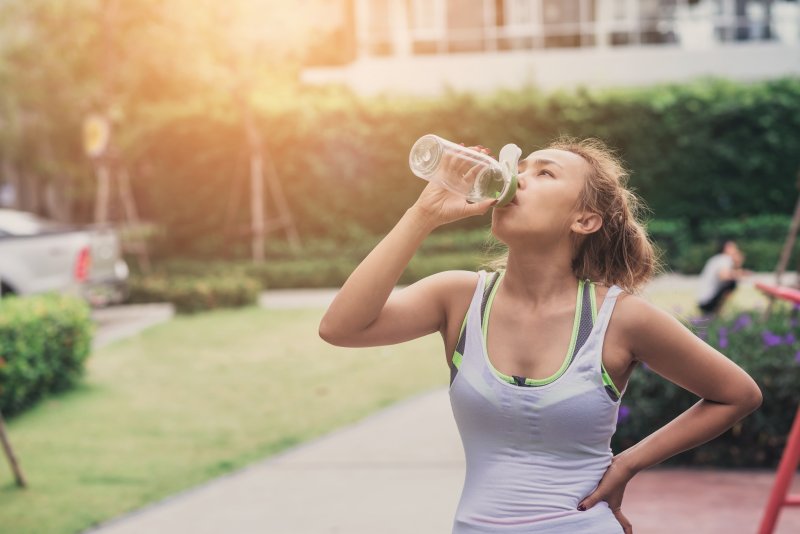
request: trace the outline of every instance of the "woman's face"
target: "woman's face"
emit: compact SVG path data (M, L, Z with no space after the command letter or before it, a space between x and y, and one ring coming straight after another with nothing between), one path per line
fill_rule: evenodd
M580 156L572 152L555 149L546 149L533 152L519 163L518 176L518 188L514 200L505 206L493 209L492 220L492 231L500 239L508 244L517 237L528 238L532 236L540 236L546 238L557 238L562 234L569 234L569 228L575 217L575 207L585 182L585 177L590 169L588 163Z

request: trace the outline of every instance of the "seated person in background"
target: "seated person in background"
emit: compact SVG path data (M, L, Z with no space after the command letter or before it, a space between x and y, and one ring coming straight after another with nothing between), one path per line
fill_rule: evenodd
M697 297L699 308L704 315L711 316L718 315L724 303L736 288L738 280L752 272L742 269L744 255L732 239L723 240L718 253L707 260L701 273Z

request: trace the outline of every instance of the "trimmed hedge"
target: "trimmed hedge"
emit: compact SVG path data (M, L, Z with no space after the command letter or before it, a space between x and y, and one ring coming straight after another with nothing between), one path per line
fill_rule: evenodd
M759 409L734 425L729 431L703 445L675 456L663 463L670 465L696 465L725 467L776 468L794 418L798 400L797 386L800 381L800 330L796 311L786 305L778 305L768 321L761 323L759 311L743 312L731 318L719 318L709 321L694 319L686 323L687 327L742 368L758 383L763 395L763 404ZM700 400L698 397L653 372L643 365L633 372L621 403L617 429L612 441L613 450L620 451L632 446L676 417Z
M11 297L0 300L0 407L5 415L17 414L48 394L65 390L77 383L84 371L84 363L90 352L93 328L89 306L82 299L61 295L43 295L20 298Z
M754 83L713 80L621 90L576 91L545 94L535 90L505 91L489 96L453 94L431 99L362 99L345 92L319 96L299 92L296 100L275 111L261 110L256 117L267 136L268 150L303 239L329 238L342 245L385 234L417 197L426 183L410 174L407 161L409 148L423 134L432 132L468 145L480 143L496 152L507 142L517 143L527 155L562 134L603 139L618 150L631 171L630 186L643 197L656 219L686 219L694 238L704 222L774 213L791 214L798 193L795 178L800 161L800 78L788 78ZM203 110L193 114L163 118L132 140L128 150L151 169L134 184L144 217L167 229L154 243L155 258L189 257L213 259L246 257L249 249L248 216L241 178L248 172L242 152L242 130L235 115L210 115ZM473 229L487 226L488 214L452 223L452 229ZM174 198L185 200L176 207Z
M171 302L178 313L192 313L224 307L242 307L256 304L261 287L257 280L244 276L158 276L132 277L129 283L129 302Z
M657 246L666 252L663 257L669 269L687 274L695 274L701 271L707 259L718 252L719 240L726 238L734 238L745 255L745 267L751 270L764 272L774 270L776 266L790 227L791 217L787 215L763 215L736 219L719 219L711 221L705 221L693 231L687 219L650 221L647 228ZM798 241L792 251L788 266L790 270L796 267L800 245Z
M221 277L230 280L249 280L255 284L256 292L266 289L341 287L363 258L344 256L338 258L306 258L286 259L257 264L238 262L198 262L188 261L168 262L162 265L165 274L147 277L135 276L131 278L129 302L175 302L175 289L169 288L173 280L213 280ZM451 269L477 270L486 258L478 253L468 252L453 252L428 255L420 254L413 258L399 280L399 284L410 284L431 274Z
M358 265L384 236L369 236L349 244L342 244L333 239L317 239L305 243L301 250L293 251L285 242L271 241L267 249L268 260L261 265L247 261L201 261L189 259L169 260L159 264L165 276L236 277L249 277L258 280L263 288L340 287ZM717 239L726 235L737 240L746 255L745 268L756 271L772 271L776 266L790 222L790 216L767 215L736 220L721 220L714 223L704 223L697 231L699 237L693 238L689 223L685 219L648 221L647 230L657 247L663 251L662 259L668 270L690 274L699 273L707 260L717 252ZM436 272L453 269L475 270L504 250L504 245L493 237L488 226L472 230L444 227L433 232L425 239L399 280L400 284L409 284ZM789 263L790 270L795 268L800 240L796 245ZM160 289L156 298L163 299L164 289ZM141 296L146 288L138 287ZM152 298L139 296L139 300Z

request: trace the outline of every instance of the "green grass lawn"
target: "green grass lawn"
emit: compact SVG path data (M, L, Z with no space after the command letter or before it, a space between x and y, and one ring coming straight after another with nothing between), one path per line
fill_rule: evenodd
M0 533L72 533L192 486L359 419L376 410L415 393L447 384L449 375L439 334L395 346L355 349L332 347L318 338L317 329L323 310L270 311L253 308L178 318L95 352L89 359L85 383L72 392L48 400L8 423L10 436L31 487L23 492L14 487L9 470L0 467ZM648 299L678 316L694 311L691 291L663 291L646 295ZM754 289L745 286L734 295L730 310L766 302Z
M447 384L449 375L438 334L396 346L355 349L333 347L320 340L316 332L323 310L268 311L255 308L182 317L95 352L88 361L86 383L72 392L46 401L8 423L9 434L31 488L18 491L4 465L0 472L0 533L74 533L96 523L197 484L334 429L414 393Z

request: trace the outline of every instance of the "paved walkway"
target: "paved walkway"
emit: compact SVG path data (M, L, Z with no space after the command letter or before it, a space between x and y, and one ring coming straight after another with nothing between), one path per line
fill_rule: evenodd
M282 289L270 290L262 293L259 300L260 305L274 309L305 308L311 307L320 308L326 308L338 292L338 288L321 288L319 289ZM699 276L676 274L666 274L658 277L651 281L645 289L645 294L649 292L658 292L671 290L680 291L694 291L697 287ZM756 273L742 283L749 284L757 281L772 284L776 281L773 273ZM784 274L782 281L783 285L793 284L797 278L796 272L792 271ZM394 289L396 291L406 286L399 285Z
M350 534L449 533L464 475L463 453L450 408L446 389L438 389L407 400L321 438L116 519L89 531L94 534L184 533L280 534L345 533ZM694 470L657 467L638 474L627 486L624 508L637 534L673 534L680 531L698 534L755 534L775 474L771 471ZM280 290L262 294L261 305L272 308L317 307L329 304L337 290ZM800 509L785 509L774 534L800 533ZM800 477L795 478L792 492L800 494ZM677 278L671 283L692 283Z
M449 533L464 474L463 453L451 413L446 389L438 389L407 400L331 434L118 519L89 532L96 534L182 533L289 534L345 533L350 534ZM680 531L696 534L755 534L773 478L773 472L760 470L752 472L654 468L641 473L628 484L624 507L638 534L673 534ZM785 510L775 534L800 533L800 509ZM795 480L794 493L800 493L800 480Z
M92 318L96 326L93 342L93 347L98 348L106 345L116 340L134 335L149 327L170 320L174 315L174 309L171 304L163 303L153 303L149 304L141 304L105 307L92 310Z

